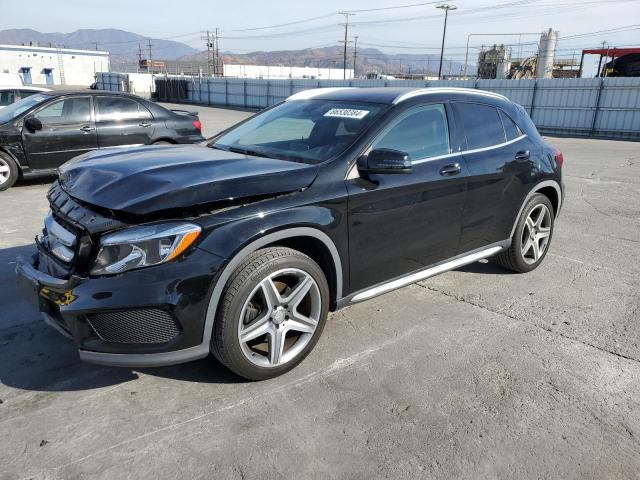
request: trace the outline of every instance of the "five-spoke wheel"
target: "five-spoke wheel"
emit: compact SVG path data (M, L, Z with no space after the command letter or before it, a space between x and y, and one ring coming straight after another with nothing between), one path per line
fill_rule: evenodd
M319 338L327 316L329 300L329 288L323 271L312 259L298 251L283 247L270 247L253 253L238 267L227 283L216 318L211 350L217 358L233 371L246 378L259 380L277 376L294 367L309 353Z
M508 269L521 273L528 272L536 268L542 261L548 251L554 228L554 209L548 197L539 193L533 195L526 204L516 224L510 247L495 257L498 263Z
M317 327L321 311L321 301L319 287L311 275L302 270L290 268L277 271L268 275L252 291L242 310L238 324L238 334L243 352L250 362L266 367L278 366L294 359L310 341Z

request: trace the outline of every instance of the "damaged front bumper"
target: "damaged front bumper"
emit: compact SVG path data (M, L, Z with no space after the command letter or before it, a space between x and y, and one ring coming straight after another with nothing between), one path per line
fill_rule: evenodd
M224 259L199 249L195 248L181 259L166 264L107 277L83 277L72 275L67 279L56 278L40 270L37 254L32 259L18 258L16 269L17 279L23 290L41 312L45 322L77 344L80 358L91 363L114 366L145 367L171 365L201 358L209 355L209 345L203 342L206 314L211 291Z

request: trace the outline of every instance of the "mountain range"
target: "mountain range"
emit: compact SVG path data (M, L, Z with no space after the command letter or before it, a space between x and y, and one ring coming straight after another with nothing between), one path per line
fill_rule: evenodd
M116 60L135 60L140 46L144 55L148 54L148 37L117 29L83 29L68 33L44 33L29 29L10 29L0 31L0 44L55 46L80 49L109 51ZM183 56L197 53L198 50L183 43L169 40L151 39L153 57L171 60L175 60Z
M143 58L147 58L149 38L135 33L116 29L83 29L68 33L44 33L29 29L10 29L0 31L0 44L52 46L93 50L109 51L113 62L136 62L140 46ZM222 62L230 64L303 66L326 68L331 67L342 68L343 60L343 47L339 46L276 51L258 51L240 54L228 51L221 53ZM431 54L387 54L375 48L360 48L357 54L358 75L368 72L403 73L437 73L440 56ZM152 55L154 60L176 60L206 64L207 52L198 50L181 42L159 39L150 39L152 44ZM449 60L445 57L443 64L443 73L460 74L462 63ZM347 59L348 68L353 66L353 49L349 48ZM469 72L476 69L472 67Z

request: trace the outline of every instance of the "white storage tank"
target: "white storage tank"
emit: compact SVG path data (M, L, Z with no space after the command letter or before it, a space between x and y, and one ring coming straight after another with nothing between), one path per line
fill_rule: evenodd
M536 73L536 78L552 78L555 53L557 42L557 38L558 32L551 29L541 35L540 40Z

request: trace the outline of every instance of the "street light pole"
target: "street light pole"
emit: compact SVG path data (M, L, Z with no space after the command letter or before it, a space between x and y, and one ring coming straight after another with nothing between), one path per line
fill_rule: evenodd
M437 5L436 8L445 10L445 16L443 32L441 51L439 68L438 75L438 79L441 79L443 59L444 48L445 42L448 13L451 10L455 10L458 8L454 5L446 4Z

